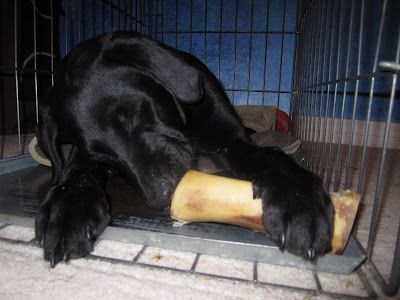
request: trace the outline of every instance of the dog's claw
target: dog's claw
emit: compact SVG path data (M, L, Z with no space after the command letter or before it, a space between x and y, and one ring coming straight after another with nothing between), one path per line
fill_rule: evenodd
M54 268L56 264L55 265L55 261L54 256L53 256L50 261L51 268Z
M286 238L285 233L283 233L281 239L281 244L279 248L282 252L285 246Z
M90 233L89 226L86 227L87 238L90 240L92 239L92 237Z
M313 248L309 248L308 251L308 257L311 261L315 259L315 249Z

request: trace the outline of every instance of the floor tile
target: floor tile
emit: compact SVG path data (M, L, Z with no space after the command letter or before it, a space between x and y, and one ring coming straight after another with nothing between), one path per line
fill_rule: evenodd
M143 247L143 245L113 241L109 240L100 240L96 245L94 250L91 254L104 257L117 259L129 261L132 261L137 255Z
M251 280L253 279L254 266L252 262L242 261L234 259L217 257L208 255L201 255L195 270L197 272L210 274L229 277Z
M10 239L12 240L25 241L25 242L30 241L35 238L35 233L33 228L26 227L14 225L10 225L1 230L0 231L0 237Z
M313 275L312 271L308 270L300 269L289 267L274 265L269 264L259 263L257 269L258 281L267 283L298 287L309 289L316 289L316 284Z
M154 247L148 247L141 255L138 262L153 265L161 266L166 267L183 270L190 270L196 257L196 253L178 251L174 250L158 248Z
M357 274L355 273L347 275L340 274L322 273L318 273L318 277L322 287L323 291L342 294L360 296L368 296L367 290L365 288Z

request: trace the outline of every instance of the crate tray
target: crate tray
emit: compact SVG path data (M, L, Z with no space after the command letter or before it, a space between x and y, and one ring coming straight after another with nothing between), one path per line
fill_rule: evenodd
M357 241L352 236L343 254L337 255L327 254L318 258L315 262L310 262L287 252L281 252L275 242L266 236L251 230L230 225L214 223L191 223L182 225L167 216L149 210L142 204L133 190L129 186L114 175L110 175L107 191L111 195L113 212L112 225L108 226L100 238L104 239L134 243L152 246L239 259L287 266L326 272L345 274L351 273L363 263L365 257ZM45 193L50 186L51 172L50 168L37 164L29 155L0 161L0 222L29 226L33 226L35 216Z

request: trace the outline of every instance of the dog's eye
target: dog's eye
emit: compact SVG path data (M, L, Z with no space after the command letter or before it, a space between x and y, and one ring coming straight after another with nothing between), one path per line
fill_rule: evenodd
M130 112L123 112L125 113L118 114L118 120L120 125L124 131L131 135L131 134L137 125L137 118L135 114Z

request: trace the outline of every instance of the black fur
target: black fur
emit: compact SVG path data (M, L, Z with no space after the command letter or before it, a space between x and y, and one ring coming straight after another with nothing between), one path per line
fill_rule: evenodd
M276 240L282 248L310 259L329 250L332 231L333 207L326 190L318 176L302 168L280 150L276 148L260 148L252 143L217 79L201 62L191 55L171 48L139 34L131 32L114 32L80 43L63 59L57 71L55 84L51 89L46 102L41 104L38 131L39 144L53 164L53 186L49 191L36 219L36 236L44 247L45 257L53 266L64 259L83 256L92 250L94 240L106 227L110 219L107 196L104 191L107 169L112 170L123 177L141 193L149 207L160 210L168 209L174 189L184 174L193 167L192 163L194 156L201 155L213 160L217 165L232 172L235 177L253 181L254 196L263 198L263 223L269 235ZM66 163L60 151L60 144L72 144L74 148Z

